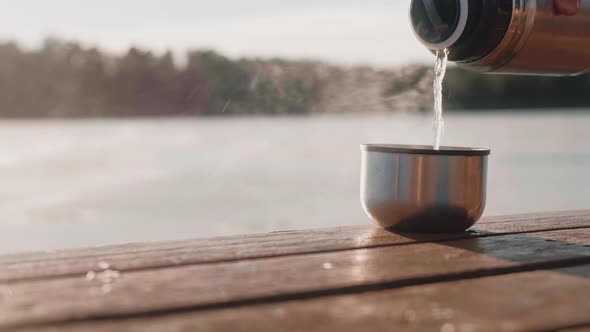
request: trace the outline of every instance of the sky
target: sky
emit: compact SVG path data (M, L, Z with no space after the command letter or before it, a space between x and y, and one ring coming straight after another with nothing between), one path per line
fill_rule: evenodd
M421 62L433 62L433 56L413 37L407 15L409 0L222 0L102 0L98 1L80 0L0 0L3 9L0 13L0 40L15 40L27 47L37 47L47 35L69 40L75 40L113 52L123 52L131 46L140 46L160 52L170 49L179 54L190 48L205 48L214 49L232 57L263 57L310 58L345 64L368 64L382 67Z

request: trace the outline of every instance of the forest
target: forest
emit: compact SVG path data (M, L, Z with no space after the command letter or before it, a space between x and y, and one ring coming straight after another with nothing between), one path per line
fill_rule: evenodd
M24 49L14 42L0 42L0 117L110 117L262 114L360 113L367 112L413 112L430 110L432 103L432 69L426 64L415 64L385 69L362 66L345 67L311 60L255 59L232 59L210 50L189 50L180 65L171 52L159 54L133 47L123 54L112 54L74 42L47 39L39 49ZM444 86L445 103L448 110L485 111L491 109L532 109L556 107L590 107L590 75L570 78L482 75L454 67L449 69Z

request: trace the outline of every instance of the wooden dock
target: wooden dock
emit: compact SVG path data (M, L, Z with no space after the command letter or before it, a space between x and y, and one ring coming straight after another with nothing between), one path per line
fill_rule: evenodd
M587 331L590 326L590 211L518 215L485 218L470 232L459 234L416 235L391 233L369 225L321 230L279 232L267 234L145 244L140 244L0 256L0 331L390 331L417 330L450 332L459 331Z

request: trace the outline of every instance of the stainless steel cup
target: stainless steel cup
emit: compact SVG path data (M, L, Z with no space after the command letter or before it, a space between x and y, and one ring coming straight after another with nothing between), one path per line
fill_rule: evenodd
M490 150L474 148L444 147L436 151L430 146L382 145L362 145L361 188L361 199L364 210L375 223L382 227L407 232L461 232L475 224L483 214L486 200L487 162Z

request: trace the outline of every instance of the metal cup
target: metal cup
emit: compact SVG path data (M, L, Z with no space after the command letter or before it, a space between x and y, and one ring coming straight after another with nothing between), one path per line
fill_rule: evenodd
M486 201L487 161L491 150L475 148L442 147L438 151L429 146L387 145L362 145L361 186L361 201L364 209L371 219L379 226L405 232L461 232L473 226L483 214Z

